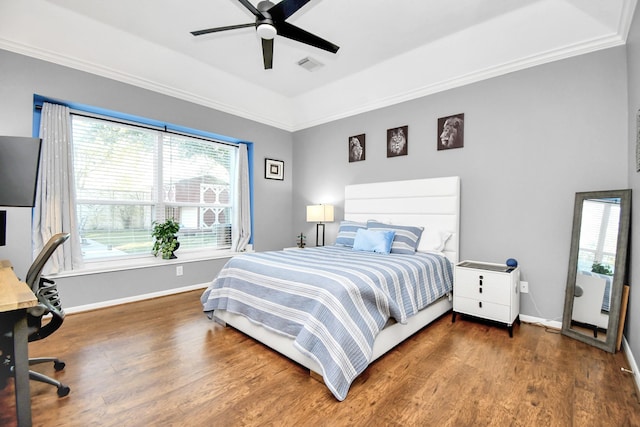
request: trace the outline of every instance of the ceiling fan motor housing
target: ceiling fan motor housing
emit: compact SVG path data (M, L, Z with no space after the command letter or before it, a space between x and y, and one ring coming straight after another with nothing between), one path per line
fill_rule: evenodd
M269 1L262 1L257 5L257 9L263 14L263 19L256 19L256 27L257 33L260 38L269 40L273 39L277 35L277 31L274 25L272 17L267 11L275 4Z
M277 31L275 27L270 23L266 22L261 22L263 23L258 24L256 28L257 28L257 34L258 34L260 38L269 40L274 38L277 34Z

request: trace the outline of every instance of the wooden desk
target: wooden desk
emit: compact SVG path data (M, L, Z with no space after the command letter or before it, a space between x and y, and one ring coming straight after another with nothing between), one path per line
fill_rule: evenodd
M13 360L15 367L15 385L16 407L18 426L31 426L31 411L29 375L28 352L27 308L38 305L37 299L27 284L19 281L14 272L10 262L6 261L0 261L0 312L15 313L13 325Z

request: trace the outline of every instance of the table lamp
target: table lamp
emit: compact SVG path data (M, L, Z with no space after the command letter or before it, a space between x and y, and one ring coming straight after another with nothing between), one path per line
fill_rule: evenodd
M320 204L318 205L311 205L307 206L307 222L316 222L316 246L324 246L325 228L325 222L334 222L334 205L329 205ZM322 228L322 241L321 244L319 238L320 234L320 228Z

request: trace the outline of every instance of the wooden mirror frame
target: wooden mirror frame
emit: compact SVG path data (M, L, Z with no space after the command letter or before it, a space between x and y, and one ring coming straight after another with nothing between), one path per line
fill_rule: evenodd
M619 325L623 285L626 278L626 270L630 224L631 200L631 189L620 190L585 192L576 193L568 274L566 288L562 330L562 334L612 353L615 353ZM612 283L609 317L606 341L602 341L587 334L579 332L571 328L578 259L579 246L583 207L583 201L590 199L602 199L604 198L620 198L620 220L618 230L615 265Z

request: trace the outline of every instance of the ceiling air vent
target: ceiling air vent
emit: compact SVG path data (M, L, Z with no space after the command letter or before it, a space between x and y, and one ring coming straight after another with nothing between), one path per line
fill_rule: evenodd
M305 69L309 71L314 71L322 67L324 65L323 64L316 60L310 57L306 57L298 61L298 65Z

